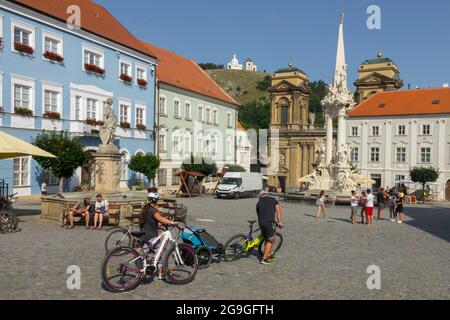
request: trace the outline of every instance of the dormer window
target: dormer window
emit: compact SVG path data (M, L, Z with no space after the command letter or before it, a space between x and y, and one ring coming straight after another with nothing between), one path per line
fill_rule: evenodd
M433 100L432 103L433 105L437 105L440 104L440 100Z

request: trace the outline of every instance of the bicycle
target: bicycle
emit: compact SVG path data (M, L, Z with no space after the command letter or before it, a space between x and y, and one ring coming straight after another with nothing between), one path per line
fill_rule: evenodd
M108 252L114 249L120 247L129 247L136 248L141 246L141 242L139 238L133 235L135 232L132 231L139 225L133 222L139 215L133 215L125 218L130 221L129 228L117 227L113 227L107 231L112 231L108 236L105 241L105 251Z
M233 236L225 243L224 248L224 259L228 262L237 260L250 253L254 248L258 247L258 253L262 256L264 255L265 245L265 241L260 233L256 238L254 236L260 229L253 230L256 220L252 220L248 222L250 231L246 234L238 234ZM283 241L283 237L281 233L277 232L275 234L275 241L271 251L271 256L274 256L280 249L282 245Z
M174 225L178 230L177 236L173 238L171 233L169 227L165 226L165 230L155 239L143 246L141 253L131 247L119 247L108 252L103 261L101 267L101 275L103 284L113 292L122 292L129 291L135 288L149 276L155 275L161 265L169 283L177 285L187 284L193 281L198 270L198 263L195 251L190 245L182 243L178 243L180 232L184 229ZM139 237L145 234L140 232L132 232L133 237ZM170 246L163 256L163 254L168 245ZM118 262L114 264L116 257Z

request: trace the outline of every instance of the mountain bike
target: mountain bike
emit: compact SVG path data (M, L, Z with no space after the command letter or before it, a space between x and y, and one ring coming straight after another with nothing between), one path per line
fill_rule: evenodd
M174 225L178 230L177 236L173 238L169 227L166 226L164 231L158 237L143 245L141 253L131 247L119 247L108 252L103 261L101 267L101 275L103 284L113 292L122 292L129 291L137 287L148 276L154 276L161 266L168 282L177 285L187 284L193 281L198 270L198 265L196 253L192 246L184 243L178 243L179 234L184 229ZM140 232L132 232L133 237L139 237L144 234Z
M134 231L139 225L133 222L138 217L137 215L133 215L125 218L130 221L129 228L118 227L114 227L108 230L112 232L110 232L105 241L105 251L108 252L115 248L122 247L129 247L136 248L141 246L142 244L139 238L134 236L135 232Z
M248 221L249 225L249 232L246 234L238 234L233 236L225 243L224 248L224 257L225 261L234 261L239 259L247 255L254 249L258 246L258 251L261 256L265 255L264 254L265 246L265 241L260 233L256 238L255 235L261 230L259 229L254 230L254 225L256 222L256 220ZM271 256L274 256L280 249L282 245L283 241L283 237L281 233L277 232L275 234L275 241L272 248L271 252Z

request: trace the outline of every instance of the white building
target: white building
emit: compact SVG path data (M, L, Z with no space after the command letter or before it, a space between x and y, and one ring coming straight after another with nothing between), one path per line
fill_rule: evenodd
M247 71L252 71L257 72L257 67L251 59L247 59L245 62L244 70L245 69Z
M239 60L237 58L236 52L233 56L232 60L228 63L227 68L227 69L232 70L243 70L243 68L242 64L239 64Z
M236 144L237 148L236 149L236 163L246 169L247 172L250 172L251 168L250 169L251 161L251 154L252 146L248 132L241 124L242 123L238 122L236 132L237 139Z
M382 186L394 187L396 181L410 178L409 174L410 168L417 166L432 166L440 171L440 176L436 185L431 188L436 190L438 199L450 201L450 88L445 88L434 89L382 92L376 94L356 107L348 113L347 128L347 141L351 149L351 161L359 169L361 174L369 177L376 181L375 189Z

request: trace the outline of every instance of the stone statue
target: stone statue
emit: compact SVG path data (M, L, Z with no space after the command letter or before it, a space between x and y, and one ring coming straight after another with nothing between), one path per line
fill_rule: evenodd
M324 139L320 139L317 144L317 150L319 162L320 165L325 165L326 161L326 147Z
M103 124L101 129L100 130L100 137L103 144L104 145L111 145L112 143L114 133L118 122L113 110L112 106L113 102L113 99L109 98L108 98L105 105L104 110L104 124Z
M309 113L309 123L310 125L314 125L315 124L315 120L316 114L314 113Z
M338 163L345 166L349 164L348 159L349 161L349 155L350 151L348 145L341 145L338 150Z
M280 166L285 166L285 155L282 153L280 153L279 158L279 162Z

